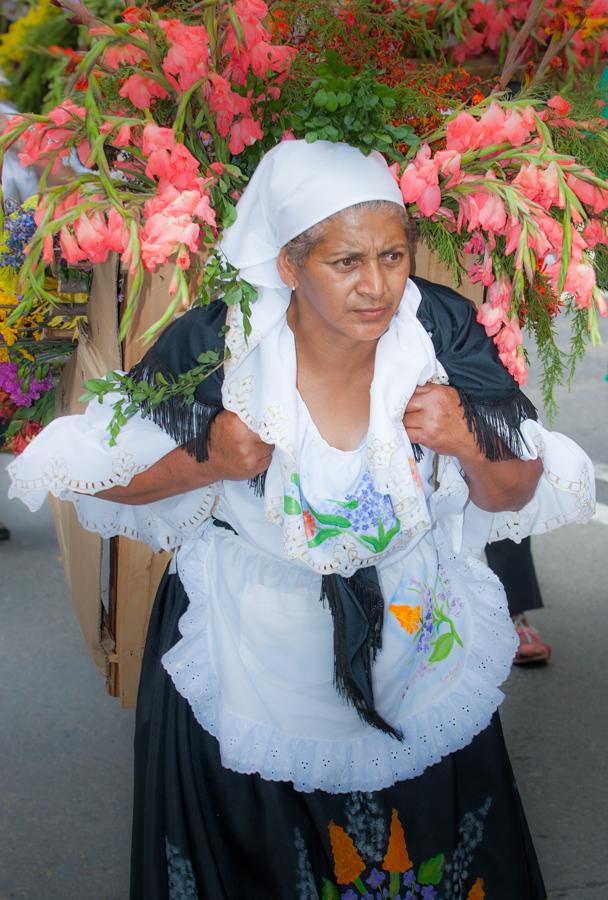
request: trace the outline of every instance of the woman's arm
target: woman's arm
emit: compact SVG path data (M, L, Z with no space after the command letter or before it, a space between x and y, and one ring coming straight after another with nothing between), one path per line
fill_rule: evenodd
M134 477L128 485L116 486L97 493L96 497L130 505L142 505L197 489L222 480L245 480L264 472L270 464L273 449L245 426L235 414L225 411L218 415L211 427L209 451L209 459L201 464L183 448L176 448L145 471Z
M473 434L469 431L457 391L444 385L427 384L416 389L407 407L404 420L409 439L441 454L457 457L464 471L471 499L479 508L493 512L522 509L532 498L543 470L542 462L538 459L527 461L517 459L495 462L489 461L479 449Z

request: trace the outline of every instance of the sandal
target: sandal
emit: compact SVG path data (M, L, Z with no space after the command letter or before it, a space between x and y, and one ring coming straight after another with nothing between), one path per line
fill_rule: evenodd
M548 662L551 656L552 650L551 646L542 640L539 634L535 629L531 627L524 615L512 617L520 643L517 651L513 660L514 664L521 665L540 664Z

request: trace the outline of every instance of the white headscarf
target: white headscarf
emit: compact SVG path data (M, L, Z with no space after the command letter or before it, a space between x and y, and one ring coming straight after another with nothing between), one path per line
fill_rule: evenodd
M359 150L346 144L321 141L310 143L299 140L282 142L267 153L260 162L237 205L237 218L235 223L225 231L220 246L229 262L240 270L243 279L258 287L279 288L286 287L277 272L276 262L280 249L296 236L335 213L362 202L378 200L388 201L404 206L401 192L383 157L375 151L366 156Z

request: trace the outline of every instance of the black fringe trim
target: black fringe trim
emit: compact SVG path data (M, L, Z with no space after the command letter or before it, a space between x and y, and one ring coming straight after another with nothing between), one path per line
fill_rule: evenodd
M522 422L526 419L537 420L537 411L531 401L520 391L508 398L497 401L478 400L463 390L457 388L469 431L473 434L480 449L490 461L500 461L509 460L521 455L525 448L525 444L520 428Z
M184 402L180 397L173 397L155 406L143 403L141 407L142 415L149 418L199 462L206 462L209 457L209 438L211 426L216 417L222 410L222 406L213 406L197 401L190 403ZM133 380L145 382L151 386L157 386L156 374L161 373L171 382L174 378L173 374L157 356L150 352L130 370L129 375Z
M256 497L262 498L264 496L266 479L267 472L263 472L248 481L249 486L253 491Z
M327 604L332 615L334 640L334 682L338 693L352 704L363 721L398 740L403 740L403 733L389 724L380 716L374 706L372 682L372 665L382 645L382 630L384 614L384 600L374 567L370 567L374 577L370 577L361 569L348 579L336 574L322 576L321 601ZM367 627L367 635L358 646L349 641L347 633L347 618L353 624L360 625L363 616ZM354 667L360 669L359 676L353 671Z
M417 443L412 443L412 448L413 454L416 462L420 462L424 455L424 451L421 446Z

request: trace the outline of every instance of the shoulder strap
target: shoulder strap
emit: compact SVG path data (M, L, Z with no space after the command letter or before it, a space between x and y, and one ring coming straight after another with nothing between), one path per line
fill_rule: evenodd
M536 409L529 399L522 393L514 379L500 361L496 347L476 318L475 308L471 302L449 287L432 283L414 276L413 281L420 290L422 297L417 314L420 322L430 334L438 360L446 370L450 383L458 392L469 429L475 436L480 448L490 460L508 459L522 452L523 443L520 426L525 419L537 419Z
M157 384L157 375L161 375L171 383L197 365L201 354L210 351L217 351L221 360L224 352L223 330L225 325L227 308L224 303L216 301L205 307L197 307L188 311L168 327L144 356L131 370L129 374L135 381L144 381L151 385ZM208 459L208 443L211 424L222 409L221 389L223 380L223 368L221 367L199 383L195 390L192 402L182 397L172 397L154 406L150 405L142 407L141 413L153 421L200 462Z

